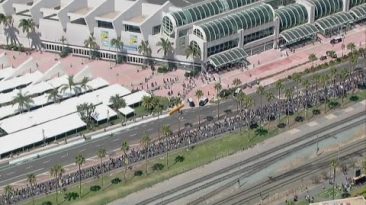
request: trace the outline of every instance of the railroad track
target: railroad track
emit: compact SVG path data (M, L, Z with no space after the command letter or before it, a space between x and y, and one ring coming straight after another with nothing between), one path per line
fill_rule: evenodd
M329 167L332 160L338 156L338 152L334 152L323 156L309 163L304 164L296 168L281 174L277 176L260 183L227 197L213 203L211 205L242 205L251 202L251 201L261 197L261 193L275 193L278 189L297 181L302 178L308 177L324 169ZM366 152L366 140L362 140L351 144L346 146L341 149L342 156L339 156L340 161L344 161L348 157L357 153L362 152ZM194 204L199 204L204 201L199 202ZM257 191L260 190L260 192Z
M198 191L209 187L239 175L243 175L243 173L250 174L256 172L262 168L279 160L291 153L298 151L298 150L316 143L317 142L331 137L335 134L359 125L366 122L365 118L363 117L366 113L366 111L364 111L354 115L332 124L324 127L318 130L311 132L293 140L263 152L257 155L217 171L205 176L182 185L163 193L159 194L147 199L136 204L139 205L143 205L152 203L159 200L160 202L154 204L162 205L171 203L177 200L197 192ZM250 163L265 157L273 153L291 146L308 139L308 138L334 128L352 120L360 118L363 118L349 125L343 127L332 132L321 136L317 139L314 139L293 148L289 150L282 152L262 161L238 170L236 171L231 171L249 163ZM191 189L161 201L161 199L165 198L183 190L204 182L214 178L223 174L223 176Z

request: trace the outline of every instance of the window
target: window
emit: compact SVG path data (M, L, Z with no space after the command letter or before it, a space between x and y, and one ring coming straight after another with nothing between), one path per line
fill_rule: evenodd
M101 21L97 21L98 27L103 28L113 29L113 24L110 22Z
M270 27L270 28L265 29L248 35L244 36L244 44L251 42L264 37L272 35L274 33L273 28L274 27Z
M211 47L207 49L208 53L207 52L208 56L210 56L214 54L219 53L226 50L239 46L238 45L239 40L237 39L234 40L228 41L224 43L214 46Z
M154 26L152 31L152 35L155 35L160 33L161 25L156 25L158 26Z
M140 27L131 25L125 25L125 31L127 31L137 33L141 33Z

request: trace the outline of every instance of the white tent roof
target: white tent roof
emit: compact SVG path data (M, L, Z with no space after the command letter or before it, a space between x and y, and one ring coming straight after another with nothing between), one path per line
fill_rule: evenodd
M88 82L87 85L91 87L91 88L95 90L96 89L108 86L110 84L105 80L104 79L97 77L99 78L96 78Z
M117 113L106 105L97 105L95 111L96 115L93 116L93 117L97 122L105 120L109 118L111 118L117 116Z
M17 107L18 109L17 105L8 105L6 106L0 107L0 119L4 118L16 113L17 111Z
M68 81L68 76L66 75L62 75L62 76L55 78L52 79L47 81L49 84L55 88L57 88L64 84L66 84Z
M41 82L41 83L30 85L22 89L21 90L22 93L28 95L40 94L52 89L52 88L49 84L45 82ZM16 95L21 91L17 89L16 89L11 92L2 94L0 94L0 104L11 102Z
M129 115L130 114L134 113L134 109L130 108L132 107L126 106L123 108L118 109L119 113L120 112L125 116Z
M77 113L60 118L56 119L52 121L17 132L6 136L0 137L0 155L7 153L44 140L44 138L48 139L68 132L76 129L84 127L86 125L80 118Z
M17 131L46 122L60 117L76 112L76 107L83 103L89 103L98 104L102 103L108 105L110 97L117 94L123 96L130 93L129 90L119 85L115 84L92 92L65 100L60 103L54 104L25 113L8 118L0 121L0 127L6 132L10 134Z
M144 91L140 91L133 93L124 97L123 98L128 106L134 105L135 104L141 102L144 96L151 96L150 94Z
M42 73L38 71L36 71L32 73L28 73L22 76L18 77L3 81L0 81L0 92L7 90L16 88L16 87L28 84L41 77L42 75Z
M14 71L15 70L11 67L7 67L9 68L0 69L0 79L6 78L7 77L13 73Z

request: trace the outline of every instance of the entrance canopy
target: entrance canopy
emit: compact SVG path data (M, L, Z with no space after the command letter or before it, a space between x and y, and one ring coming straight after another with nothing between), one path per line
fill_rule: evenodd
M285 40L287 45L295 43L300 41L306 39L314 37L319 30L318 29L315 25L311 24L304 24L288 30L286 30L280 33L280 36Z
M245 59L248 55L242 48L234 48L229 50L210 56L208 59L209 63L215 67L216 68L218 68L224 66L228 64L238 63L244 61Z
M364 4L362 4L358 6L354 7L351 10L350 8L350 13L354 16L356 20L361 20L366 19L366 3Z
M343 12L339 12L337 13L320 19L316 21L315 22L316 25L324 32L334 29L341 28L346 25L352 23L354 19L352 15L349 13Z

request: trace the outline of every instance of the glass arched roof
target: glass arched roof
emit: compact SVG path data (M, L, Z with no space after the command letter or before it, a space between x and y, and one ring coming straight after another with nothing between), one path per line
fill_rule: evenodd
M358 5L365 3L366 3L366 0L350 0L350 8L351 8Z
M315 25L311 24L304 24L284 31L280 33L280 36L285 40L287 45L292 44L311 37L315 35L318 31L318 29Z
M318 19L332 14L337 12L342 11L343 5L343 4L342 0L311 0L315 7L315 19Z
M339 12L337 13L320 19L316 21L315 22L316 25L324 32L331 29L342 27L348 24L353 22L354 18L353 17L350 13L344 12Z
M217 68L224 66L231 63L237 63L243 61L249 55L241 48L232 48L232 49L216 54L209 57L208 60L210 64Z
M366 3L364 4L362 4L358 6L354 7L350 10L350 13L354 16L356 20L361 20L366 18Z
M194 5L190 6L191 7L183 8L182 10L170 13L176 22L177 27L181 26L213 16L218 14L250 4L259 0L214 0L212 1L207 1L207 2Z
M238 30L243 29L248 29L262 25L269 22L273 21L274 15L273 9L270 5L266 4L261 4L261 5L253 7L234 13L225 16L199 25L206 34L207 41L211 41L219 39L237 33Z
M306 23L308 19L308 14L306 9L303 5L295 3L296 4L291 4L285 7L280 8L275 11L277 17L278 15L280 22L280 29L281 31L287 29Z

